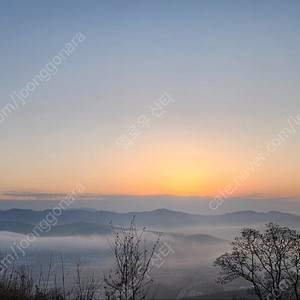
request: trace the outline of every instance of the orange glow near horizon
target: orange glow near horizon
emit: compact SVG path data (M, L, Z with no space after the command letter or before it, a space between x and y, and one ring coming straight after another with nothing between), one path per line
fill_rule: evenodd
M228 0L226 4L209 1L139 1L139 6L130 1L121 1L122 5L109 1L95 1L88 5L83 1L62 3L54 1L28 1L23 5L16 1L0 1L0 6L3 16L0 20L3 29L0 115L0 199L16 196L25 201L27 196L40 199L47 194L69 194L77 184L85 185L87 194L107 195L165 195L215 197L225 190L232 191L227 197L247 195L270 195L274 198L300 195L300 94L298 65L300 37L297 30L300 26L300 1L247 1L244 6ZM264 153L264 160L260 166L252 167L252 162L259 153ZM44 195L29 195L30 191ZM244 178L235 183L242 173Z
M1 191L16 190L33 190L54 193L69 193L78 182L86 187L86 193L137 195L154 195L165 194L181 196L215 196L228 185L232 185L235 177L249 162L246 158L237 160L238 151L221 151L217 145L204 149L199 145L179 146L175 143L152 145L140 144L128 151L121 152L117 149L111 149L100 157L96 148L84 154L74 157L70 154L67 160L54 162L50 160L40 165L19 164L17 170L11 169L11 173L14 174L15 181L12 185L7 177L0 178L2 184ZM270 160L266 162L245 180L230 196L260 193L274 195L300 195L300 190L296 180L292 181L287 178L296 178L299 172L296 164L292 168L277 156L276 164Z

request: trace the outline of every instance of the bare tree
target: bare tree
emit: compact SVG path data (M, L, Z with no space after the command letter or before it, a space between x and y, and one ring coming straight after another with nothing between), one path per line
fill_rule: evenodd
M149 252L147 249L146 238L144 237L145 229L138 231L135 225L135 218L133 217L130 228L126 229L123 224L118 230L111 224L114 236L114 240L110 242L111 251L114 257L115 266L108 274L104 275L104 287L106 299L113 300L138 300L145 299L149 291L149 285L153 282L149 275L151 259L159 242L160 234Z
M80 260L76 265L76 281L73 288L70 290L66 290L66 282L69 272L66 273L64 260L60 254L61 270L58 282L56 273L55 272L52 279L51 274L53 270L52 261L52 255L50 258L49 265L45 275L41 265L39 274L35 274L33 265L27 263L18 267L13 264L8 268L4 269L0 276L0 299L11 300L65 300L69 299L76 300L92 300L99 299L101 292L101 282L92 274L85 277L81 276L81 267ZM54 284L54 286L49 286L53 278ZM0 259L5 256L0 254Z
M75 296L76 294L75 300L90 300L99 299L97 298L100 293L101 284L100 280L97 280L95 276L93 274L84 278L83 279L82 273L81 260L78 260L76 264L76 277Z
M224 284L238 278L243 278L252 284L255 292L260 299L283 299L284 296L288 296L298 300L300 297L300 238L296 231L273 223L268 223L265 232L261 233L257 230L246 228L241 231L241 237L236 237L232 244L232 251L221 256L215 260L215 265L221 267L221 271L220 276L217 281Z

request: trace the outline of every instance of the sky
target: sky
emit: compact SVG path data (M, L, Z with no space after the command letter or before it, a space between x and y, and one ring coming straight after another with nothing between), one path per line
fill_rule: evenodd
M237 197L257 194L275 199L289 197L300 201L300 159L299 155L300 111L299 90L300 68L300 1L230 1L140 1L11 1L1 0L0 5L0 83L0 199L32 199L27 193L65 194L79 183L85 186L87 193L101 195L163 195L215 197L230 185L233 189L224 196ZM29 88L33 78L48 66L48 77L37 85L13 108L12 94ZM59 62L58 55L79 34L81 38L70 53ZM159 116L150 109L163 99L164 105ZM120 143L125 136L128 144ZM10 102L10 111L5 110ZM257 163L257 156L262 159Z

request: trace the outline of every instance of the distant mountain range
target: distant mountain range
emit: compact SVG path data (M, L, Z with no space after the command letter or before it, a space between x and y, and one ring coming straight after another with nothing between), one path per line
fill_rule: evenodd
M134 215L137 225L148 229L167 230L171 230L180 227L199 226L200 228L203 226L237 226L242 227L273 222L296 228L300 228L300 216L288 213L284 213L273 211L263 213L252 211L243 211L218 215L209 215L211 216L191 214L162 209L146 212L117 213L108 211L98 211L82 209L76 210L67 210L63 212L61 216L57 217L58 222L47 235L72 235L107 234L110 230L109 223L112 222L116 227L121 223L128 224L132 219ZM12 210L0 211L0 231L7 231L24 234L30 232L34 226L46 218L46 216L53 211L49 210L37 211L25 209L10 209Z

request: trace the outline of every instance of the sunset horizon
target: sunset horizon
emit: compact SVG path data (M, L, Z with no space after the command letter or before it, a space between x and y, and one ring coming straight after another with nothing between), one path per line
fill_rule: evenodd
M1 0L0 5L0 233L0 300L213 300L300 300L300 1L292 0L60 0L40 1Z

